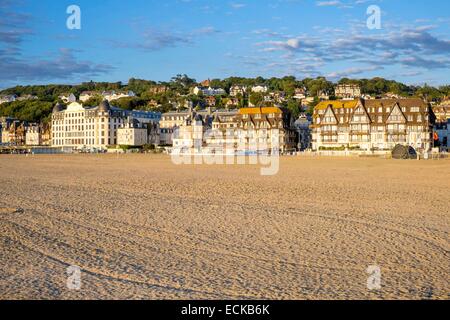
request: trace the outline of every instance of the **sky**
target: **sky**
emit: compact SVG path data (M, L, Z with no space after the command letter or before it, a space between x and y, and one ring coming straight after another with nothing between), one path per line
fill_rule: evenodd
M186 74L198 80L235 76L250 77L273 77L294 76L298 78L324 76L335 82L343 77L360 78L384 77L410 84L424 84L437 85L450 84L450 0L247 0L226 1L211 0L169 0L165 1L143 0L0 0L0 88L22 85L55 83L74 84L86 81L121 81L125 83L131 77L165 82L177 74ZM69 29L66 24L71 15L66 9L72 4L80 8L80 29ZM368 28L367 20L372 18L373 11L366 13L372 4L380 9L380 29Z

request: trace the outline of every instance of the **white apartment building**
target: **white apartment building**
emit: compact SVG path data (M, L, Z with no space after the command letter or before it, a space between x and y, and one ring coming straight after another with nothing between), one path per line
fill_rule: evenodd
M198 114L189 114L186 118L181 125L174 132L173 141L174 153L201 153L203 146L203 139L205 131L208 129L208 123L210 119L202 117L202 115Z
M138 120L129 118L118 130L117 135L117 145L134 146L142 146L146 144L150 144L159 145L160 141L159 136L159 124L155 122L156 123L142 123Z
M109 102L105 100L97 107L85 107L81 104L77 102L71 102L65 110L59 103L54 107L52 115L52 146L69 148L74 149L87 149L104 150L108 145L117 145L117 132L120 126L130 117L144 123L157 123L160 119L160 113L137 111L129 111L110 106Z
M194 112L191 103L187 110L181 111L173 111L162 114L160 122L160 141L161 145L173 145L173 139L174 131L182 125L188 117L193 115ZM196 111L195 113L203 116L204 117L212 115L212 110L209 106L207 109Z

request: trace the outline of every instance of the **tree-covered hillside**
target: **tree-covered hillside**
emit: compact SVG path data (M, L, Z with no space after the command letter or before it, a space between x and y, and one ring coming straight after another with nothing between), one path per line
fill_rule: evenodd
M107 82L87 82L76 85L58 85L54 84L46 85L18 86L1 91L0 96L14 94L18 96L35 95L37 99L4 103L0 105L0 116L9 116L31 122L48 121L54 104L59 101L60 96L72 93L78 97L83 91L92 91L100 93L104 91L126 91L130 90L136 93L137 97L120 99L113 102L116 106L126 109L152 110L161 112L165 112L173 108L174 104L184 107L186 101L191 101L196 106L204 106L206 97L193 95L189 92L193 86L198 85L197 81L185 75L177 75L168 82L158 82L132 78L125 84L118 82L111 83ZM217 97L217 107L223 107L229 99L228 94L232 85L252 86L257 85L265 85L273 92L284 92L286 96L285 105L296 115L300 109L299 101L292 99L296 88L305 88L311 97L316 97L321 94L329 95L333 99L335 83L322 77L299 80L292 76L280 78L270 78L266 79L261 77L254 78L232 77L224 79L212 79L209 84L213 87L221 87L228 93L221 97ZM363 93L374 96L378 96L389 92L402 96L414 96L438 102L446 97L450 96L450 85L435 88L427 85L421 87L417 86L410 86L391 80L381 78L365 79L354 79L342 78L337 84L360 84ZM255 94L248 97L238 97L239 101L238 108L250 103L258 103L262 100L261 96ZM84 105L97 105L102 97L94 97ZM318 102L317 97L313 105Z

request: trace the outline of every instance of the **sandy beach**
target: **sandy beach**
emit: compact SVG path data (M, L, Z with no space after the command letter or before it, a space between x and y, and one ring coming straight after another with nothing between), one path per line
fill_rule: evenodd
M294 157L281 158L279 174L261 177L258 165L211 166L174 165L167 155L60 155L26 156L0 155L0 299L449 299L450 160L428 161L401 161L378 159ZM381 269L381 290L367 290L367 267L376 265ZM69 290L67 286L67 268L73 265L81 268L81 290Z

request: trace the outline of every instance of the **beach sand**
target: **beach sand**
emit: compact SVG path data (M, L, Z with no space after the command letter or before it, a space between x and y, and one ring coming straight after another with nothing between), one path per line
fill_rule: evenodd
M174 165L167 155L53 155L31 156L0 155L0 299L449 299L450 161L401 161L378 159L300 157L281 158L279 174L261 177L259 165L205 166ZM81 268L81 290L69 290L67 268L73 265ZM381 290L368 290L368 266L378 266L381 271Z

